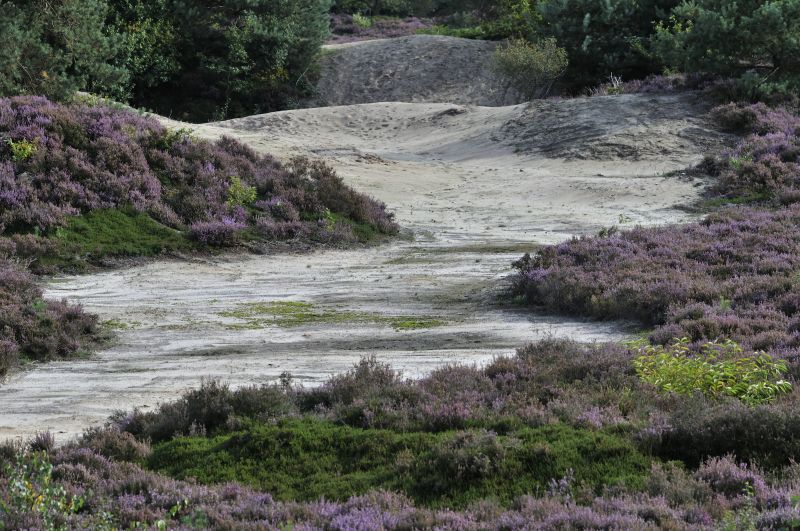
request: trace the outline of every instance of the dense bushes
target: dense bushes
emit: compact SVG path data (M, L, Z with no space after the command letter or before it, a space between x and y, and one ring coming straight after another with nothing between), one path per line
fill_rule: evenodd
M547 95L550 91L554 82L565 73L568 63L566 51L558 47L554 39L546 39L538 43L532 43L522 40L514 40L496 49L494 57L497 71L506 78L514 88L530 100Z
M766 481L759 470L739 466L731 459L709 461L693 476L673 467L655 466L646 493L616 489L600 496L581 489L569 476L553 480L547 493L540 497L520 496L510 508L504 508L490 500L479 502L461 511L429 509L415 504L402 494L378 490L340 502L321 500L305 503L275 501L270 495L231 483L208 487L189 482L176 481L129 464L112 461L88 449L63 448L49 456L29 453L0 476L0 518L10 528L43 528L48 517L54 526L73 528L133 528L137 527L254 529L273 528L350 529L450 529L467 530L490 529L709 529L735 520L761 528L788 528L799 516L791 501L797 490L789 481L787 487L775 486ZM5 485L23 476L28 480L16 482L41 503L35 510L25 496L13 497ZM755 495L744 496L735 490L742 485ZM58 507L52 513L36 509Z
M369 359L317 389L295 388L287 376L279 384L233 390L210 382L174 403L163 404L153 412L121 415L106 428L91 430L80 440L53 451L52 444L37 442L36 448L51 448L51 467L27 467L35 473L27 488L38 494L47 476L56 494L87 501L77 512L61 511L54 515L75 527L103 519L124 527L164 519L172 525L280 527L286 522L345 529L357 523L388 528L511 528L596 527L708 529L739 519L762 527L790 525L800 515L792 499L799 494L797 466L790 462L800 454L793 434L799 421L796 393L765 406L749 407L737 401L709 401L703 397L662 396L639 382L630 362L636 353L619 346L584 346L562 341L548 341L523 348L516 356L498 359L485 368L454 366L418 381L403 380L387 367ZM0 475L0 521L16 526L41 522L42 515L12 496L4 484L24 473L20 467L43 457L28 453L17 466L12 458ZM428 427L399 420L413 418L431 399L438 402L428 413L448 417L447 411L465 410L462 427L454 430L437 421ZM141 470L142 463L178 477L196 477L210 486L201 486ZM270 491L262 494L231 482L234 478ZM646 453L686 463L661 463ZM152 452L144 439L157 439ZM0 448L4 454L13 454L13 448ZM759 466L740 462L758 460ZM385 426L374 428L376 418Z
M685 336L695 341L730 338L756 348L796 347L794 320L797 310L793 304L796 287L794 279L800 251L797 235L800 224L800 207L794 205L774 212L737 208L711 215L703 222L676 227L658 228L638 228L604 237L586 237L543 249L533 258L520 261L516 289L529 303L562 313L575 313L603 318L630 318L662 326L651 335L658 343Z
M192 1L174 0L143 2L111 0L113 28L123 39L125 55L120 59L131 76L131 102L177 118L204 121L285 109L310 89L309 69L329 31L328 13L331 0L262 0L251 2L225 1L212 6Z
M249 2L226 1L213 6L190 0L161 0L154 2L131 0L59 0L55 2L5 0L0 6L4 15L0 23L0 40L4 53L0 61L0 97L27 94L42 95L59 100L68 100L79 89L110 96L178 118L200 121L285 109L309 92L311 66L329 30L328 14L331 0L268 0Z
M782 0L767 2L755 0L746 0L733 3L723 0L701 0L689 2L684 1L673 10L670 19L659 23L654 40L654 50L672 66L687 72L701 72L722 76L739 77L749 71L759 72L771 83L784 81L796 86L800 65L797 60L800 49L800 44L796 37L800 28L800 4L793 0ZM772 75L766 76L772 70Z
M117 88L127 82L127 71L112 64L119 51L119 36L109 34L104 22L109 8L104 0L41 0L27 1L3 0L0 4L0 50L0 96L31 94L63 99L70 98L75 90L82 89L104 92L114 95L120 95Z
M157 445L148 466L177 478L193 477L208 485L236 480L267 492L281 501L310 501L323 497L329 500L341 500L379 488L403 491L420 503L430 506L464 507L472 502L491 497L506 505L522 494L544 492L550 479L564 476L571 469L576 481L594 489L611 484L641 485L649 467L648 459L636 451L631 443L616 435L601 432L583 431L561 425L516 431L508 436L477 430L434 434L422 432L400 433L387 430L354 428L321 421L282 421L275 425L254 424L234 433L207 439L197 437L181 438Z
M616 0L608 2L599 2L591 0L544 0L536 5L542 16L541 28L537 31L542 35L554 38L568 52L570 67L565 78L573 90L596 84L613 74L626 79L638 79L652 73L660 73L660 61L649 52L649 40L654 31L653 24L669 16L671 8L677 4L677 0Z
M61 244L80 243L79 250L91 249L95 254L150 254L160 247L179 247L188 235L201 243L220 245L235 243L235 237L249 230L251 238L274 239L264 228L273 225L291 224L310 237L331 240L330 234L346 235L346 231L335 229L338 224L359 223L373 227L376 232L391 232L396 228L382 205L346 187L331 169L322 164L298 159L285 167L270 157L259 156L248 148L226 137L213 144L193 139L186 131L167 131L154 120L101 105L58 106L42 98L0 99L0 135L5 141L0 150L0 232L3 237L33 233L32 238ZM21 157L15 147L24 143L33 147ZM325 220L332 212L338 216L334 223ZM114 231L125 237L114 241Z

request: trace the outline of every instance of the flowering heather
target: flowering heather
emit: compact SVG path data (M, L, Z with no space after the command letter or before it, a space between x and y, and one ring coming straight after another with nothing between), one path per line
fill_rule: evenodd
M650 338L663 344L676 337L689 337L694 341L729 338L757 349L792 349L800 345L797 338L798 297L796 273L800 264L800 204L774 211L734 208L710 215L704 221L676 227L638 228L604 237L585 237L542 249L536 256L523 258L517 265L516 289L527 303L560 313L580 314L600 318L627 318L658 326Z
M331 34L330 43L344 43L365 40L401 37L416 34L419 30L433 27L435 23L431 20L414 17L408 17L404 19L397 18L379 17L370 20L368 25L360 25L355 22L353 16L348 14L331 14Z
M80 440L50 452L51 470L31 479L30 489L37 494L49 480L62 505L80 508L55 514L56 521L68 527L148 527L163 519L169 528L273 529L292 523L296 529L552 529L556 528L621 529L711 529L733 519L751 519L760 528L787 528L800 516L793 499L800 493L800 473L788 459L778 464L775 475L725 454L691 463L687 468L657 461L642 471L644 482L623 484L597 491L578 478L605 465L594 453L605 447L608 459L624 457L623 447L607 446L611 440L563 453L564 441L579 434L637 433L620 426L604 432L593 426L566 431L555 417L539 429L554 431L553 439L530 447L525 441L526 429L519 424L535 425L518 409L516 422L509 410L495 432L476 427L438 433L408 422L393 424L395 436L369 427L361 436L345 426L356 418L340 415L346 405L388 419L368 397L383 394L406 395L408 402L395 401L394 410L406 408L408 417L420 406L413 392L448 403L461 401L470 390L502 410L506 395L545 407L573 390L598 408L614 406L631 420L630 410L638 405L668 414L691 409L692 400L671 403L639 388L628 367L630 353L619 347L591 347L560 341L549 341L522 349L516 357L502 358L484 369L453 366L418 382L404 380L389 368L369 359L317 390L293 388L289 383L233 390L212 381L151 413L120 415L110 427L90 430ZM215 473L232 465L268 467L274 462L273 445L279 452L304 450L314 457L302 474L291 470L296 485L317 487L331 480L334 489L345 489L349 471L345 468L326 478L319 471L342 453L347 464L366 463L367 468L357 474L356 491L390 446L391 437L404 438L397 457L389 460L392 473L378 475L378 486L336 501L326 497L300 501L284 489L262 491L225 480L206 485L176 479L142 468L163 453L192 461L175 465L184 471L206 468ZM0 522L11 528L41 526L44 516L4 486L20 472L13 458L14 448L0 448L11 464L0 471ZM507 498L504 490L516 478L503 468L510 459L533 450L525 465L541 467L564 457L580 467L582 456L589 455L586 469L569 467L539 479L546 486ZM491 481L493 496L477 498L459 508L414 499L421 495L412 488L389 491L380 486L408 477L420 477L426 494L445 492L451 486L467 497L481 481ZM753 444L795 444L790 436L776 442L765 426L751 437ZM307 456L301 453L289 460L278 457L281 468L294 467ZM706 447L693 441L683 441L685 451L696 452ZM209 447L207 459L192 458L195 447ZM465 417L470 426L479 426L487 421L480 415ZM273 482L284 470L269 470L262 476ZM421 441L442 441L427 451L420 452ZM242 479L252 484L258 476L243 472ZM21 463L34 463L34 454L28 453ZM176 428L190 436L172 438ZM697 425L696 435L713 431ZM707 403L694 408L695 412L711 409ZM359 439L368 446L350 448ZM153 450L143 439L154 438ZM340 436L323 437L331 429ZM219 451L231 452L220 461ZM277 438L263 435L279 430ZM798 408L784 407L785 415ZM316 474L311 482L303 474ZM737 409L721 403L718 408ZM726 433L732 445L738 441ZM679 418L668 421L680 426Z
M712 117L721 125L731 131L749 134L733 149L723 154L718 182L711 191L729 198L744 198L748 200L771 200L786 204L797 202L800 196L800 117L782 108L771 108L761 103L746 106L732 103L712 110Z
M228 137L213 143L193 139L188 132L167 130L155 120L106 106L57 105L37 96L0 100L0 237L34 232L48 236L57 235L56 228L68 225L72 217L106 209L129 209L146 214L162 224L181 231L202 244L224 245L235 243L242 230L271 219L302 222L309 230L296 232L324 238L335 227L317 223L329 212L341 215L336 224L360 223L372 226L376 232L391 233L397 229L383 205L346 187L332 170L323 165L298 159L285 167L271 157L259 155ZM269 232L256 231L250 234L270 238ZM277 201L284 204L280 212L274 207Z
M44 301L36 279L19 265L0 256L0 377L21 360L46 360L74 356L95 332L96 320L93 316L85 314L80 308L56 301Z
M508 509L490 501L479 502L464 510L432 509L417 505L403 494L377 490L339 502L322 499L310 502L279 502L269 495L234 483L206 486L171 479L142 469L135 464L111 460L86 448L69 447L57 450L46 460L53 468L45 468L29 487L38 495L45 478L51 478L54 485L45 501L57 490L65 501L80 500L79 509L54 514L54 524L71 528L109 528L156 527L157 522L170 529L208 528L221 529L330 529L334 530L423 529L472 530L485 529L657 529L665 527L679 529L707 529L728 514L735 514L743 503L736 497L714 496L704 499L702 493L682 506L672 506L663 496L622 492L598 496L586 493L578 499L558 493L542 497L520 496ZM10 528L42 528L46 514L11 496L8 489L0 488L0 521ZM757 507L756 516L782 525L799 515L788 500L793 490L774 498L774 507ZM682 476L672 481L704 486L702 481ZM10 466L4 478L0 476L0 487L16 472ZM35 456L29 453L22 462L34 462Z

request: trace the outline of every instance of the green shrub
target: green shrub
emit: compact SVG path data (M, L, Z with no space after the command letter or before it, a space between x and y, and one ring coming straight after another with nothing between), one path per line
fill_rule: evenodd
M793 386L782 378L788 369L785 361L775 359L763 352L757 352L750 356L743 356L743 349L731 339L721 343L711 342L701 346L701 354L691 355L688 337L675 341L667 347L647 345L640 347L644 354L633 361L637 372L641 379L665 391L688 395L699 392L710 398L727 396L736 398L750 405L772 402L779 395L789 393Z
M530 100L547 95L556 79L563 75L568 65L567 52L563 49L558 47L555 39L545 39L537 43L531 43L521 39L515 39L497 49L494 55L495 69L507 79L512 86Z
M131 72L133 104L184 119L202 121L286 109L310 90L309 73L322 44L328 35L330 0L257 0L246 2L227 0L210 5L196 0L159 0L152 2L124 0L110 0L113 11L112 21L116 30L123 35L124 67Z
M75 253L96 258L107 256L150 256L166 250L187 250L192 246L183 233L158 223L145 213L136 212L131 209L105 209L70 218L65 227L58 229L55 234L55 238L65 249L64 254Z
M648 42L654 31L653 24L668 17L671 10L679 0L542 0L536 6L542 17L540 34L554 39L568 51L570 67L564 79L574 90L597 84L612 74L619 76L624 80L643 78L650 73L661 73L662 67L648 50Z
M312 419L298 420L283 419L274 425L252 423L242 431L213 438L183 437L156 445L148 466L176 477L193 477L206 484L237 480L266 491L281 500L315 500L323 495L326 499L341 500L379 488L403 491L419 502L432 506L465 506L474 501L491 497L507 505L520 495L545 491L551 479L564 477L572 468L575 480L598 490L607 485L642 486L651 462L623 436L605 431L580 430L563 424L522 429L509 435L499 435L482 430L435 433L422 432L400 433L388 430L355 428Z
M114 94L117 87L125 84L126 71L110 64L118 52L119 38L106 32L105 19L108 8L105 0L32 0L0 0L0 84L0 97L27 94L43 95L55 100L66 100L72 97L75 90L82 89Z
M37 146L35 142L24 140L13 141L10 138L7 142L11 151L12 159L15 162L21 162L29 159L36 152Z
M673 10L670 19L659 22L653 41L655 52L669 65L687 72L703 72L725 76L740 76L750 70L766 72L774 71L771 81L782 79L796 81L800 68L797 58L800 53L800 3L795 0L777 0L766 2L759 0L740 0L736 2L725 0L685 0Z
M361 28L367 29L371 27L373 23L372 19L366 16L359 13L353 13L353 21L355 25Z
M240 178L232 175L231 179L231 183L228 189L228 197L226 203L229 207L244 206L250 206L257 198L257 192L256 187L243 184Z
M12 517L31 512L41 517L46 529L66 529L65 522L66 517L79 511L85 503L84 499L75 495L69 496L63 486L52 481L53 466L44 452L36 452L29 455L19 454L14 464L7 464L3 473L8 479L7 503L0 501L0 526L5 519L4 515Z

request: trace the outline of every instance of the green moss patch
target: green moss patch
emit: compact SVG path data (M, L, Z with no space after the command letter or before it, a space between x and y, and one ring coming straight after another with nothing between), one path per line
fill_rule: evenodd
M320 324L353 323L375 324L389 326L398 331L405 331L438 327L446 324L445 320L426 316L386 316L356 311L341 309L327 309L319 308L311 303L302 301L274 301L243 304L233 310L221 312L219 316L236 319L240 322L227 325L229 329L257 329L269 326L291 327Z
M93 211L84 215L71 218L66 226L56 231L53 237L67 249L96 258L106 256L151 256L165 251L186 250L193 247L192 243L180 232L160 224L145 213L129 210L108 209Z

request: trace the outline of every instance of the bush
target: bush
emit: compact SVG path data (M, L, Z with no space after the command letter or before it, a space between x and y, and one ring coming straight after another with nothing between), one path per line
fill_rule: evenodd
M68 306L65 302L48 301L42 300L42 292L33 276L16 265L0 257L0 375L4 374L18 363L20 358L31 360L47 360L74 356L89 343L96 332L96 317L85 314L79 307Z
M776 360L764 352L757 352L750 356L744 356L741 347L731 340L720 343L707 343L699 347L700 354L691 356L688 337L674 341L669 347L645 345L639 348L643 354L633 361L637 373L643 380L668 392L691 395L698 392L712 398L726 396L734 397L750 405L772 402L779 395L791 392L793 386L782 377L787 371L786 361Z
M280 500L313 500L322 496L330 500L339 500L377 488L401 489L418 501L431 506L462 506L490 495L505 503L520 495L545 489L550 478L561 477L572 468L576 479L593 486L626 484L630 486L641 485L650 461L635 450L631 443L614 434L573 429L562 425L523 430L507 437L483 431L434 434L417 432L399 433L383 430L353 428L310 419L299 421L282 420L276 425L251 425L239 432L210 439L182 438L156 445L149 466L179 478L194 477L204 483L217 483L236 479L269 492Z
M522 40L513 40L497 49L494 56L495 69L508 80L509 84L530 100L547 95L555 82L566 70L568 63L566 51L558 47L554 39L545 39L537 43L532 43Z
M117 426L110 425L104 427L87 429L81 437L78 444L83 448L88 448L100 455L116 460L125 461L142 462L152 454L149 444L138 440L130 433L119 430Z
M285 168L270 157L259 156L241 144L226 138L213 143L193 139L181 131L169 132L155 121L126 111L86 105L57 106L42 98L0 99L0 135L16 146L27 142L41 147L22 159L0 145L0 223L0 236L31 233L42 235L80 251L91 249L97 254L153 254L162 248L177 249L187 246L184 231L202 244L228 245L236 242L236 236L266 214L289 216L299 221L301 211L307 218L308 234L319 230L316 221L332 211L341 217L341 221L368 224L378 233L397 230L384 206L350 189L326 165L297 159Z
M775 211L734 208L710 215L702 222L673 227L639 228L604 237L584 237L557 245L542 248L535 257L525 257L517 263L516 291L529 303L556 312L578 314L601 318L629 318L664 327L653 332L651 338L662 343L677 337L689 337L693 342L729 338L755 350L795 347L790 320L793 306L787 298L785 308L779 301L794 294L794 275L798 266L793 249L800 243L795 234L800 218L800 208L793 206Z
M660 429L647 428L643 430L641 436L643 444L657 455L667 459L679 459L691 466L696 466L708 457L722 457L730 454L745 462L757 463L766 468L777 469L787 466L800 456L800 445L793 435L800 427L800 417L797 413L797 401L792 397L790 401L752 407L735 400L719 403L709 403L705 401L687 400L670 415L666 426Z

